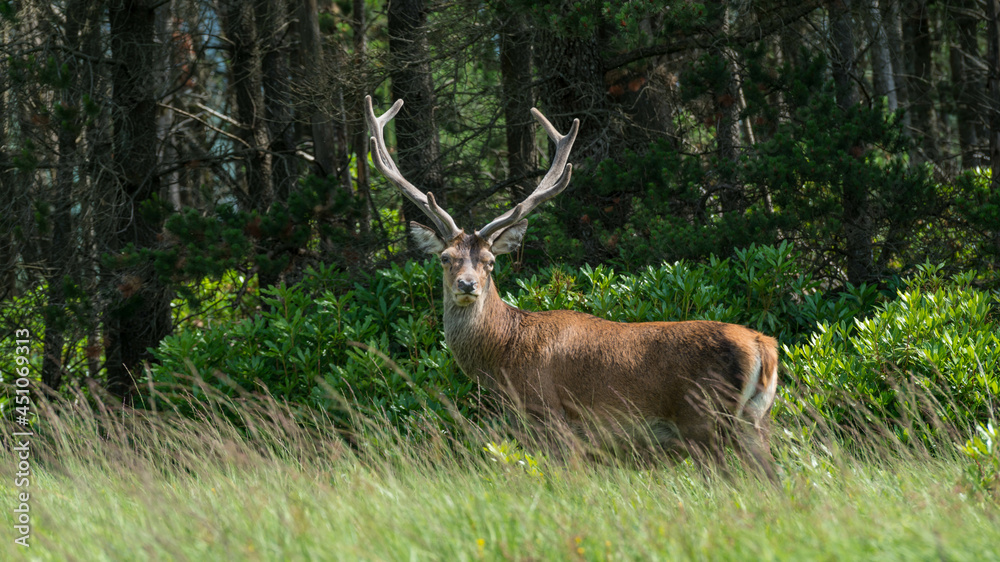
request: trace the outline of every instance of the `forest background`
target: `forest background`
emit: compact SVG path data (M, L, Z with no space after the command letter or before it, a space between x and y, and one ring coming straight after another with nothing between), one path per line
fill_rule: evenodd
M0 464L0 525L32 545L0 541L2 560L197 560L439 559L794 559L996 559L1000 531L1000 0L578 0L0 0L0 439L12 449ZM524 423L460 371L443 339L440 264L413 249L404 225L425 218L373 169L363 112L366 94L379 114L405 99L385 138L404 176L436 197L464 229L479 228L529 194L549 166L552 147L529 113L536 106L562 131L580 118L569 188L531 214L523 248L497 260L494 276L505 301L528 310L571 308L615 321L708 319L747 325L779 339L782 365L770 436L779 481L766 484L733 464L726 476L629 441L609 455L582 436Z
M996 296L1000 247L1000 36L996 0L673 1L442 1L134 0L40 2L0 1L0 334L30 328L36 348L29 367L40 389L133 401L155 382L185 385L183 376L202 378L225 393L265 388L288 400L334 408L329 387L403 421L442 392L466 414L480 407L470 381L461 376L444 347L437 307L440 271L411 249L403 224L425 218L372 170L362 100L371 93L380 114L397 98L406 102L387 135L403 175L436 197L466 229L481 226L528 194L547 167L548 144L528 112L536 106L562 130L581 119L570 188L533 216L523 250L498 265L499 284L509 300L531 309L573 307L618 320L710 318L747 324L779 337L785 346L786 382L837 386L893 410L893 373L950 381L972 379L967 405L981 420L996 402ZM932 343L959 325L982 334L970 354L895 345L924 333ZM836 368L790 346L819 337L839 353ZM891 308L911 304L935 321ZM865 344L865 322L882 337Z

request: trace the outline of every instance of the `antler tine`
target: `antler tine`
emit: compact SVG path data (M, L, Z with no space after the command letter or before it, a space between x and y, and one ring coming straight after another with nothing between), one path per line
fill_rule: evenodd
M432 193L424 194L406 179L398 169L391 157L385 143L383 129L386 123L393 119L402 107L404 103L402 99L397 100L389 110L379 117L375 116L372 99L370 95L366 97L366 117L369 128L372 134L371 139L373 162L378 170L392 183L398 187L402 193L406 197L419 207L431 220L438 231L447 241L461 234L453 218L437 204Z
M556 144L556 151L549 170L539 183L535 190L523 201L479 230L477 235L490 241L507 227L519 221L537 207L562 192L570 182L572 170L572 164L567 163L571 150L579 129L579 118L574 120L569 132L565 135L560 134L547 118L536 108L532 108L531 113L543 127L551 140Z

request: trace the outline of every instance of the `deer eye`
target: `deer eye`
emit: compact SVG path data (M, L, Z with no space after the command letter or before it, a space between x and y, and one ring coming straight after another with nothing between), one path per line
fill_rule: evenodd
M492 259L487 262L488 267L493 268L495 263L495 260Z
M442 255L440 258L442 264L446 265L451 262L451 258L448 256Z

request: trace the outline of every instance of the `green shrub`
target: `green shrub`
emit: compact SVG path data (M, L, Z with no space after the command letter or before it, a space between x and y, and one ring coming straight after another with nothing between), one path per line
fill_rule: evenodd
M384 413L393 423L402 424L424 415L449 417L452 404L464 415L470 414L472 383L458 371L450 354L445 351L439 313L434 312L434 293L441 284L439 266L413 263L395 267L375 273L367 287L358 285L353 289L339 294L327 289L314 294L312 288L326 284L337 275L332 267L311 271L304 282L292 288L281 286L263 291L264 309L257 317L204 329L190 328L168 336L154 353L160 364L152 366L149 377L161 387L175 385L189 388L196 398L206 395L198 386L203 382L232 397L243 391L267 391L285 400L344 414L343 399L355 410Z
M91 362L100 363L101 348L97 346L100 338L95 336L93 304L93 298L67 276L62 284L66 303L64 307L50 305L48 284L42 283L21 294L0 301L0 340L7 353L0 353L0 418L13 418L14 393L12 385L19 370L26 366L16 362L18 357L27 357L28 376L32 381L33 393L40 389L46 327L57 326L63 338L61 360L65 384L88 395L90 389L80 381L86 381L91 374ZM15 353L15 349L22 346L15 341L27 339L27 353ZM18 334L17 330L26 330L28 334L26 338Z
M489 459L494 463L504 472L508 473L514 471L521 472L535 478L544 479L544 474L540 468L545 462L544 457L540 457L541 462L531 454L525 451L517 441L502 440L499 444L493 441L489 442L482 450L487 454Z
M527 310L571 308L620 322L705 319L744 324L779 338L784 345L782 360L786 374L778 414L815 410L834 424L856 425L860 421L894 420L901 440L946 424L985 420L996 410L1000 393L1000 347L997 296L972 287L973 274L946 278L938 267L922 266L888 302L870 285L824 295L821 282L799 272L794 266L801 258L789 243L774 247L750 247L727 259L712 258L705 264L682 262L646 268L636 274L619 274L606 267L550 268L526 278L509 279L509 267L498 268L499 287L512 289L504 299ZM353 410L384 413L393 423L405 426L428 416L449 421L453 405L464 417L476 414L476 387L457 367L444 342L439 296L442 269L426 261L383 269L350 290L341 289L342 275L330 267L311 272L304 282L292 288L279 287L264 291L264 310L255 318L203 328L190 327L167 338L155 353L160 362L150 370L152 382L188 386L197 398L204 395L200 380L229 396L264 389L282 399L343 414L345 402Z
M516 281L521 290L517 295L509 294L507 300L517 306L531 310L573 308L611 320L629 322L653 321L712 320L746 325L788 342L796 341L808 335L819 323L844 321L866 313L876 302L878 293L873 286L848 287L836 294L826 295L821 292L822 282L799 271L796 265L803 257L786 242L776 247L751 245L748 249L736 250L734 258L719 259L712 255L705 264L680 261L655 267L649 265L636 274L619 274L604 266L583 266L576 276L562 267L543 270L542 275Z
M998 296L973 288L971 273L946 278L936 266L925 265L919 268L919 273L905 282L896 299L878 306L876 313L867 318L823 323L807 342L784 347L783 362L796 388L786 386L786 407L795 410L814 408L835 424L854 424L866 416L896 420L953 423L987 419L1000 403L1000 322L998 316ZM902 439L910 439L908 423L900 423L897 430Z
M951 239L947 240L947 248L955 254L942 253L939 259L952 263L968 264L969 269L990 270L996 271L1000 265L1000 209L1000 190L994 189L990 168L980 168L964 172L956 181L951 194L954 194L953 209L956 222L965 227L957 231Z
M959 451L968 459L969 463L966 468L966 480L972 490L987 494L996 499L1000 500L1000 433L991 421L984 424L977 424L975 435L959 446Z
M439 296L442 282L440 265L425 261L378 271L363 283L345 290L342 275L331 267L310 272L299 286L264 290L263 309L255 318L203 327L190 326L166 338L155 353L159 363L150 370L151 382L188 388L199 398L206 394L198 385L206 384L229 396L238 396L242 390L268 391L281 399L339 412L345 403L364 412L384 412L393 423L404 424L426 415L449 419L451 403L464 415L475 413L475 384L460 372L444 343ZM872 308L878 293L871 287L852 288L828 297L821 294L819 281L795 271L794 264L800 257L788 243L777 247L751 247L726 260L713 258L706 264L677 263L647 268L637 274L619 274L605 267L570 270L552 267L528 278L509 279L509 267L498 267L498 286L517 290L507 294L506 301L529 310L571 308L616 321L709 319L750 325L790 343L799 340L820 322L843 322Z

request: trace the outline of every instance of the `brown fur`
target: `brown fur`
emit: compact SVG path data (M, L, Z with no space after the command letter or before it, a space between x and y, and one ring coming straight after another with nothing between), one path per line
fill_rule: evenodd
M464 233L447 243L440 240L425 248L446 258L444 281L444 319L446 340L463 372L490 389L507 393L526 409L543 417L555 415L572 423L588 416L605 418L631 414L651 424L668 423L679 435L680 446L720 460L725 439L773 478L767 431L768 413L773 402L778 363L777 342L772 338L742 326L710 321L620 323L569 310L530 312L507 305L500 297L491 276L492 248L511 245L504 231L490 247L489 241ZM456 287L458 279L476 283L477 298L469 304L460 301L468 298ZM519 242L525 226L511 235Z

